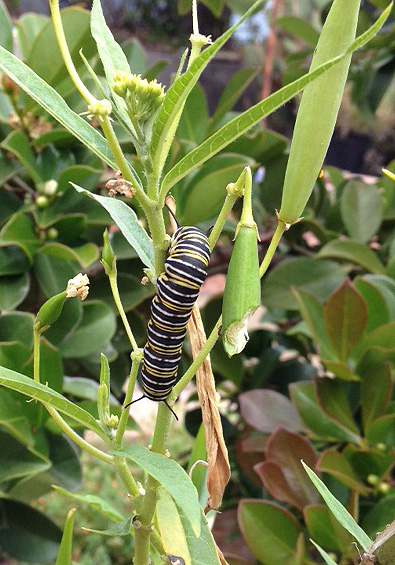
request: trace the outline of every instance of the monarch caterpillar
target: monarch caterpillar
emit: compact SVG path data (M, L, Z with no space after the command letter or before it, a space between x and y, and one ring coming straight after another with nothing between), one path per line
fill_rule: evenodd
M197 299L201 286L207 275L207 268L210 256L210 246L208 238L202 231L195 227L179 227L172 236L167 257L165 263L165 271L157 278L158 291L151 303L151 315L147 331L147 342L144 349L143 365L141 374L144 394L141 398L145 397L154 401L166 401L177 379L177 371L187 327L193 306Z

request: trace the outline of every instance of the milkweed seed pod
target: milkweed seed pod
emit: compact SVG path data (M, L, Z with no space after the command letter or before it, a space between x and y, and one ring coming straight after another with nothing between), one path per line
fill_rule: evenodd
M66 298L66 291L64 291L52 297L42 305L36 317L34 327L36 332L43 332L51 326L59 317L62 311Z
M291 224L297 221L301 215L311 194L316 180L319 175L334 129L351 61L351 54L344 59L305 88L298 113L293 135L289 159L285 179L281 207L279 215L284 222ZM319 38L310 69L313 70L322 64L344 52L355 39L360 0L334 0Z

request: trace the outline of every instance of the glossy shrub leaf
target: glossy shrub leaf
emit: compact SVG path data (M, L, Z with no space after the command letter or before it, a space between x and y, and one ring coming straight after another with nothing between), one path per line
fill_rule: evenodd
M167 491L162 486L158 490L158 499L156 509L156 518L159 532L164 549L166 554L181 558L186 565L193 565L186 536L179 513L177 506Z
M68 280L74 277L77 273L81 271L81 267L77 262L75 254L73 254L70 248L57 243L53 243L43 247L36 255L34 259L34 273L39 283L44 294L48 299L53 296L65 290Z
M292 291L298 302L300 312L303 318L307 323L315 342L319 346L321 357L324 359L332 359L336 357L334 349L330 341L327 329L325 325L324 312L324 308L323 306L316 297L302 289L293 288Z
M324 314L327 331L332 344L340 360L344 361L348 359L356 345L363 335L367 320L367 305L363 297L355 288L347 278L340 288L335 291L329 298L324 308Z
M14 130L2 141L1 146L4 150L11 153L22 163L36 185L39 185L43 180L31 147L28 136L23 131Z
M0 69L7 74L30 96L61 124L94 153L112 168L117 171L117 166L114 160L110 149L104 137L81 117L70 109L62 97L56 91L37 75L26 65L16 57L4 49L0 45Z
M154 272L154 263L152 242L144 228L141 226L135 213L128 205L121 201L113 198L100 196L89 192L73 183L73 187L79 192L97 201L105 208L121 231L124 236L130 244L136 251L144 264Z
M385 268L373 250L360 242L348 240L337 240L339 239L328 242L317 254L319 258L326 259L335 259L358 265L365 269L366 271L377 274L385 274Z
M390 353L394 348L394 342L393 338L395 330L395 322L391 322L391 323L380 326L373 331L364 338L361 344L359 351L359 359L371 349L374 348L388 349Z
M331 512L326 506L316 505L312 505L304 508L304 515L309 534L317 543L329 550L336 551L345 551L352 541L351 536L340 525L334 518Z
M117 280L119 292L124 310L127 312L133 309L145 300L146 298L154 293L154 288L150 285L145 286L141 284L141 278L138 278L128 273L118 272ZM112 296L109 292L109 286L108 279L103 277L99 280L95 281L90 290L90 298L99 299L107 303L113 307L114 303ZM119 259L119 257L116 253L117 259Z
M348 441L354 442L356 438L354 433L350 431L328 417L322 409L317 396L316 390L312 382L307 381L305 382L292 383L289 388L292 401L304 423L317 437L326 438L329 440L336 440L341 442Z
M351 464L343 454L334 449L330 449L323 452L318 463L318 468L321 472L326 473L334 477L351 489L352 489L364 496L367 496L371 489L367 487L364 483L360 481L353 469Z
M307 505L319 501L319 495L309 481L300 463L301 459L306 460L314 468L316 464L318 457L312 445L302 436L280 428L271 436L266 449L264 462L254 467L255 472L261 477L266 487L274 498L291 504L301 510Z
M55 565L72 565L72 544L73 532L74 520L76 509L74 508L69 511L67 515L60 546Z
M11 391L1 387L0 392L0 425L4 430L4 428L15 438L20 442L30 447L34 446L34 439L29 422L23 408L23 404L16 394Z
M164 178L162 185L163 190L169 190L180 180L218 152L222 150L230 143L242 135L259 122L297 94L315 79L341 61L348 55L368 42L380 29L389 15L388 8L370 29L359 37L347 50L344 54L329 61L268 97L251 108L221 128L198 147L190 152L173 167ZM164 125L171 120L169 111L174 111L174 103L170 102L176 90L184 88L185 84L181 81L187 74L186 72L172 87L176 87L170 96L170 89L168 93L169 99L169 110L166 109L165 103L158 121L157 130L164 136ZM211 47L205 50L195 62L197 67L200 58L205 58L209 53L209 49L214 48L221 39L220 37ZM189 72L193 73L195 65L192 65ZM157 140L155 148L159 145ZM249 15L248 11L245 16Z
M276 431L280 426L291 431L301 431L302 427L302 423L296 410L288 398L278 392L265 389L258 389L243 393L239 397L240 407L241 413L246 422L260 432L269 433Z
M384 364L375 368L375 370L367 370L362 377L360 390L362 419L363 427L366 433L372 423L379 417L384 415L391 398L393 389L391 370L388 364Z
M385 480L395 464L390 450L377 449L376 447L348 445L341 451L344 456L350 463L355 474L359 479L361 481L367 484L369 483L368 476L373 473L382 480Z
M355 287L365 300L367 307L368 314L366 328L367 333L369 333L378 327L389 322L389 309L384 295L381 291L380 288L375 285L373 281L366 280L362 277L357 277L354 281Z
M8 245L0 248L0 277L6 277L14 275L20 275L28 270L31 264L31 259L26 250L16 245Z
M376 234L381 225L383 212L383 199L377 188L373 185L368 185L364 183L356 181L349 181L342 191L340 202L340 208L343 222L350 237L363 243L368 242L372 236Z
M27 254L29 258L32 258L40 246L41 245L39 237L35 230L35 227L31 219L27 214L19 213L12 216L8 222L3 227L0 233L0 242L4 244L13 244L18 246Z
M342 383L336 380L324 377L315 379L315 385L319 401L326 414L339 425L346 429L354 435L354 442L359 443L361 439L359 436L359 432L352 415L350 406L343 387Z
M73 419L79 422L102 437L103 432L93 416L55 391L54 391L40 383L37 383L30 378L4 367L0 367L0 384L6 387L36 399L41 402L49 404L61 412L67 415Z
M260 70L255 67L247 67L238 71L232 76L221 95L215 111L209 123L209 133L212 133L216 127L221 121L224 116L230 111L248 87L253 81Z
M16 439L6 432L0 431L0 483L4 483L10 481L21 478L47 470L50 466L50 461L44 457L39 457L26 446L21 443Z
M372 539L378 531L382 531L393 520L395 504L395 495L393 494L381 499L370 509L362 519L362 527Z
M153 157L154 166L154 170L158 176L160 175L177 127L184 104L191 91L197 82L200 76L210 61L215 55L231 37L236 30L254 11L257 7L261 4L262 0L258 0L238 21L213 43L203 51L193 62L190 66L172 85L167 92L155 124L152 136L151 147L151 153Z
M248 499L240 501L238 511L238 518L240 527L244 538L255 557L260 561L268 565L279 565L283 564L294 555L297 545L298 537L301 531L299 524L292 514L288 511L274 503ZM286 537L283 532L287 533Z
M88 505L107 517L116 522L120 522L124 520L124 518L112 505L102 498L96 495L90 494L84 494L71 492L65 489L55 485L52 485L56 492L72 500L87 504Z
M320 493L331 511L340 524L359 542L365 551L372 545L372 541L365 533L355 521L349 513L344 507L332 494L326 486L310 468L302 462L303 465L307 473L314 485Z
M285 16L276 19L276 25L293 36L295 38L302 41L308 45L314 48L316 46L320 33L304 19L294 16Z
M344 272L339 266L330 261L317 261L310 258L301 257L299 258L284 260L275 267L265 276L262 288L262 299L264 304L270 308L277 309L285 309L296 310L300 307L292 291L292 287L296 287L297 290L301 289L310 293L318 299L324 301L343 281L345 277Z
M116 329L116 322L114 312L110 306L100 301L90 301L83 304L83 316L79 325L72 334L63 341L60 346L60 351L63 357L70 358L79 358L86 357L98 351L114 336Z
M2 527L0 530L0 548L8 555L19 561L25 561L37 563L46 563L56 559L62 533L60 529L50 520L40 512L25 504L11 500L1 498L0 504L2 519Z
M13 44L12 31L12 26L11 19L3 0L0 0L0 45L6 49L12 51Z
M371 445L383 444L390 448L395 448L395 414L390 414L388 415L382 416L375 419L367 430L366 433L366 438Z
M201 524L200 506L196 489L188 476L179 464L172 460L167 458L160 454L151 452L144 447L137 445L127 447L121 452L116 452L117 455L128 458L143 468L149 474L163 485L170 494L178 506L185 514L190 522L195 534L199 537Z

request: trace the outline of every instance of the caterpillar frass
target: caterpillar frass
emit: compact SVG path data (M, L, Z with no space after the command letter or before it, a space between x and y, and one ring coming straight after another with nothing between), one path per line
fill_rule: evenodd
M145 397L154 401L166 401L177 379L177 371L181 356L182 347L192 309L197 299L201 286L207 275L207 268L210 256L210 246L208 238L202 231L195 227L179 227L172 236L167 257L165 263L165 271L159 276L157 281L158 291L151 303L151 316L147 330L147 342L144 349L143 364L141 374L144 394L139 400Z

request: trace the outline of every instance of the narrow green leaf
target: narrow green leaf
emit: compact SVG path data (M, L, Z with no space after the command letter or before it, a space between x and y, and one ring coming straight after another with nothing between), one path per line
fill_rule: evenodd
M0 0L0 45L6 49L12 52L13 45L12 30L12 26L11 19L3 0Z
M143 468L149 474L165 487L181 510L185 513L196 535L199 536L201 527L200 506L196 489L187 474L179 464L172 460L167 458L160 454L152 452L141 446L137 445L133 445L125 448L122 452L115 452L113 454L130 459Z
M329 554L316 543L311 539L310 540L311 542L316 548L317 549L327 565L339 565L328 555Z
M296 80L257 104L224 126L199 146L190 152L169 171L163 180L162 189L168 191L180 180L211 157L223 149L267 116L287 102L314 80L338 63L345 57L366 44L383 26L392 8L392 3L371 27L353 42L351 46L342 54L318 67L313 71ZM206 49L195 62L196 63L207 53ZM181 81L187 73L178 79ZM164 104L163 112L167 114ZM190 71L192 71L194 65L192 65ZM172 92L170 88L168 95ZM162 124L162 131L165 126ZM158 124L158 132L160 127Z
M94 153L97 155L114 170L118 170L110 149L104 137L80 116L71 110L64 100L56 91L37 75L26 65L16 57L5 49L0 46L0 69L7 74L30 96L61 124Z
M153 133L151 147L151 152L154 162L154 169L159 177L161 172L171 144L175 134L182 109L189 94L210 61L215 55L231 37L237 29L257 8L262 2L262 0L257 0L249 10L241 17L237 23L228 30L200 54L190 66L188 70L175 81L168 91L165 98L158 117L156 121Z
M133 532L133 528L131 528L132 519L129 518L125 520L111 525L108 529L104 530L100 530L83 527L83 530L91 533L95 533L100 535L112 537L117 536L129 536Z
M105 500L98 496L91 494L83 494L71 492L67 490L56 485L52 485L52 487L55 491L61 495L66 497L72 500L84 503L88 505L107 517L116 522L122 522L124 518L114 507Z
M76 510L77 509L73 508L68 512L64 528L61 542L58 554L55 565L72 565L72 542L74 519Z
M58 393L40 383L35 382L33 379L4 367L0 367L0 384L6 387L38 400L43 403L47 403L66 415L79 422L103 438L103 432L93 416L78 406L74 404Z
M318 490L337 520L361 545L366 552L373 542L356 522L351 515L343 506L332 494L326 486L310 468L302 461L304 467L311 480Z
M105 208L121 231L124 236L130 244L136 251L144 264L154 271L154 259L152 242L147 233L139 222L135 213L128 205L121 201L113 198L100 196L92 193L84 189L73 183L70 184L79 192L97 201Z

